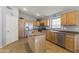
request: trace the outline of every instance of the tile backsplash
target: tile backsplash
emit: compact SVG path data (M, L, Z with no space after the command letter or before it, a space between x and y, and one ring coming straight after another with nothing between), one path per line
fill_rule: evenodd
M79 26L62 26L61 29L62 30L74 31L79 31Z

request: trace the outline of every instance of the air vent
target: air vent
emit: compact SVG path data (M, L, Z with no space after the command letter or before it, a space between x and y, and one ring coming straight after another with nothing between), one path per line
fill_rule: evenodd
M10 7L6 7L11 10L13 8Z

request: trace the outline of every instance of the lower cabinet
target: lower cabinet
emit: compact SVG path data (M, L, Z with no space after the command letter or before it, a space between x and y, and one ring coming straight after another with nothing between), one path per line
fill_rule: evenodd
M56 33L52 32L51 37L51 42L53 42L54 44L55 40L55 35L54 34Z
M49 42L57 43L57 37L56 32L52 32L50 31L48 32L47 33L47 40L51 41Z
M75 48L74 50L74 44L75 46L74 42L75 38L75 34L73 33L63 33L59 32L61 33L57 32L53 32L49 31L47 33L47 40L51 41L49 42L56 43L58 45L63 47L73 52L74 52Z
M47 40L52 41L52 33L49 31L48 31L46 36Z
M71 51L74 51L74 37L71 35L66 34L65 41L65 48Z
M57 44L57 33L56 32L52 32L52 42Z

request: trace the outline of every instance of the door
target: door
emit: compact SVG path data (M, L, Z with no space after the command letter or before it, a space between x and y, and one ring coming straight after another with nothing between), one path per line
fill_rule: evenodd
M26 21L22 18L20 19L19 20L19 38L24 38L25 36L25 23Z
M6 44L12 43L13 42L17 40L18 40L18 19L14 16L8 14L7 16L6 14Z

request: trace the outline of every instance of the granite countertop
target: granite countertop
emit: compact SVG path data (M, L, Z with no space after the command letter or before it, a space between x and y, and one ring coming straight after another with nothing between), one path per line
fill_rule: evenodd
M44 33L36 32L33 33L28 36L37 36L44 35Z
M68 30L50 30L48 31L55 32L65 32L72 33L79 34L79 31L75 31L74 29L74 31Z
M74 29L74 31L70 30L56 30L59 31L64 32L75 33L79 33L79 31L75 31Z

